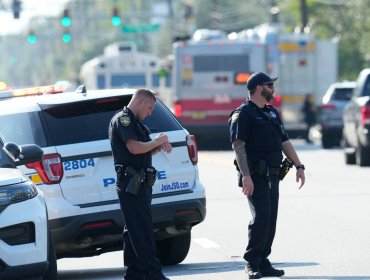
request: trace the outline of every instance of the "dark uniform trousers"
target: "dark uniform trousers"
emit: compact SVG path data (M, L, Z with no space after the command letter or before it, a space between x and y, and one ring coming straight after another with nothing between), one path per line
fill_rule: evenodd
M252 179L254 184L254 190L253 195L248 197L249 206L251 210L252 218L248 228L249 242L244 255L245 260L250 263L260 267L268 266L270 264L267 258L271 252L271 248L275 234L278 210L279 192L279 184L278 177L274 175L270 176L271 186L269 185L268 180L265 176L256 175L252 175Z
M151 210L152 188L147 186L143 183L137 195L133 195L125 191L125 188L117 188L118 195L125 223L125 227L123 235L124 243L124 262L127 269L124 279L131 280L137 280L141 279L152 280L159 280L166 279L161 270L161 265L156 255L155 244L154 240Z

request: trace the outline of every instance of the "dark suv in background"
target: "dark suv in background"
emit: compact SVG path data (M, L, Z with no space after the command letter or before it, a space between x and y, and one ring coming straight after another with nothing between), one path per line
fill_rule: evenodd
M353 94L353 90L356 86L356 82L350 82L346 81L332 84L328 89L323 97L319 112L320 114L320 123L322 139L322 145L324 149L330 148L334 146L339 146L342 138L343 120L343 110L345 106L351 98Z
M357 164L360 166L370 166L370 67L361 71L357 80L357 84L353 96L344 109L343 116L344 127L343 130L343 140L345 155L345 160L347 164Z

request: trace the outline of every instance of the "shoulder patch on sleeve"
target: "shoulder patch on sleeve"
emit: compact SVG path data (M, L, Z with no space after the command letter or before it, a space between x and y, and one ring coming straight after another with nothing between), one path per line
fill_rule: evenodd
M126 127L127 126L129 126L131 122L130 117L131 116L125 115L124 115L120 117L119 120L122 125Z
M234 112L234 114L232 116L232 120L231 118L232 123L236 122L237 121L239 117L240 111L238 111Z

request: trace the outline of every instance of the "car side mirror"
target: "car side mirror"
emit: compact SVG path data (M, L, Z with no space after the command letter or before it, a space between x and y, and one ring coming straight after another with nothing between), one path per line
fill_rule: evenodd
M14 159L15 160L17 160L19 158L21 151L20 147L17 144L10 142L6 143L5 143L4 147Z
M32 144L26 144L24 145L19 145L21 152L19 156L19 157L15 162L16 166L24 165L30 163L41 161L43 157L44 152L43 151L38 145Z

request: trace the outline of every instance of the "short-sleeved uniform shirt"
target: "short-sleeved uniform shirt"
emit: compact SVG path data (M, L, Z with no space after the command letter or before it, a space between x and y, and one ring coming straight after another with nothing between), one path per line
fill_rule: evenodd
M230 136L231 144L237 139L242 140L245 144L248 161L257 164L259 160L266 160L269 167L279 167L282 161L282 143L289 139L278 113L276 109L271 106L267 105L263 108L259 108L256 104L249 100L247 100L231 113L229 121Z
M109 130L109 137L111 145L114 160L114 164L120 164L126 166L130 166L138 170L152 166L152 161L151 152L140 154L135 155L131 153L128 149L125 142L129 139L135 140L143 142L147 142L151 141L149 129L139 120L138 120L130 109L124 106L123 110L115 114L112 119L110 123Z

